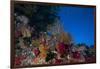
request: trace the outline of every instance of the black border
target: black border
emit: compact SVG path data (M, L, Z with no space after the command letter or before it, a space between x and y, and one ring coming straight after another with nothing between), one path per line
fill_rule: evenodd
M83 7L88 8L86 7L90 7L95 8L94 19L95 17L94 26L95 34L94 39L95 37L94 43L95 41L95 47L96 47L96 6L94 5L88 5L74 4L60 3L54 3L46 2L42 2L28 1L11 1L11 3L10 10L11 8L10 12L11 18L10 16L11 21L10 26L10 32L11 30L10 34L11 40L10 38L11 49L10 53L11 51L11 57L10 55L11 59L9 60L11 60L10 64L10 68L23 68L34 67L38 67L51 66L56 66L67 65L71 65L84 64L88 64L92 63L90 64L95 63L97 62L82 63L78 63L64 64L55 64L51 65L53 64L43 65L37 65L25 66L15 67L14 64L14 57L15 53L14 48L15 50L14 41L14 30L15 32L14 27L14 17L13 19L14 15L14 4L19 3L31 4L35 3L33 4L41 4L52 5L56 5L69 6ZM96 59L95 58L95 60L96 60ZM96 49L96 48L95 48L95 49Z

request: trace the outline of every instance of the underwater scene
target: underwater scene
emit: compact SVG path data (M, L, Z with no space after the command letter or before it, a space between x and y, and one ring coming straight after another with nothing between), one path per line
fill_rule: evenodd
M95 63L96 61L96 55L95 36L95 8L93 7L87 7L64 5L53 5L38 3L36 4L32 3L34 4L15 3L14 6L14 52L15 50L14 59L14 64L15 68L17 65L18 67L23 66L42 65L67 64L72 64L91 63Z

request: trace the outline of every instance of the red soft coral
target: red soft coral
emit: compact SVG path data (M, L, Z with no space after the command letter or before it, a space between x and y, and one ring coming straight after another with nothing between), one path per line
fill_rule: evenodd
M59 43L57 47L57 52L62 55L64 55L64 54L66 51L64 43Z

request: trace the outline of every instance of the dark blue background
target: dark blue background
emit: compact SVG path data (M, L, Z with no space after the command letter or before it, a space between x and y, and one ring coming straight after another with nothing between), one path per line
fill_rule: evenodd
M95 34L94 29L94 16L95 8L91 8L90 6L90 8L82 7L77 7L67 6L69 7L64 6L59 8L61 9L60 10L58 14L59 14L61 22L64 28L65 33L66 32L69 32L72 36L76 44L77 43L85 43L89 45L93 45L94 43L94 32Z

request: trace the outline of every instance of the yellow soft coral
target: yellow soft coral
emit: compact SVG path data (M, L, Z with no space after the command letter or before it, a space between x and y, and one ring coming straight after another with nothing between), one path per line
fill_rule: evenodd
M23 26L21 29L21 30L23 37L31 37L31 32L27 27Z
M46 58L47 54L48 46L44 46L43 44L40 44L39 48L40 52L40 56L43 58Z
M67 44L71 43L72 39L71 35L67 33L63 32L62 32L60 36L61 42L65 42L63 43Z

